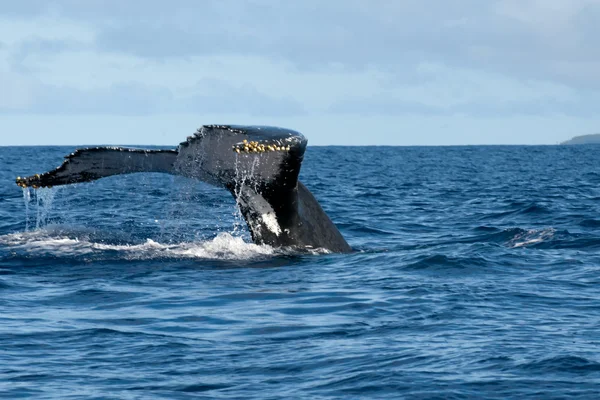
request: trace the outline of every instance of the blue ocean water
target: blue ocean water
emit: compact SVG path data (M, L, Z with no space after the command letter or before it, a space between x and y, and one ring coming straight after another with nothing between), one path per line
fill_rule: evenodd
M53 169L73 147L0 147L0 323L0 398L89 399L287 398L486 399L526 398L545 399L598 399L600 390L600 146L469 147L308 147L301 177L356 251L351 254L300 254L253 244L228 192L183 178L156 174L116 176L88 184L26 192L15 186L13 178Z

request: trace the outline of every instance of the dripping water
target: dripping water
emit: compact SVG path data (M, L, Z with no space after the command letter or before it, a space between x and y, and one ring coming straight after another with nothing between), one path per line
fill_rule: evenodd
M23 195L25 207L25 214L26 226L25 230L29 232L29 204L31 201L31 193L29 188L24 186L23 191Z
M58 189L52 188L48 188L46 189L39 189L36 191L37 207L38 207L37 212L36 228L47 225L49 213L52 207L56 193Z
M236 205L233 213L234 219L234 223L232 235L235 236L243 232L245 224L245 220L241 212L241 197L243 188L253 181L255 169L259 164L259 158L253 158L249 171L241 168L240 163L239 154L235 154L235 181L234 194Z
M35 191L36 205L36 229L37 231L40 227L40 197L37 191Z
M232 234L234 236L238 236L243 229L244 220L242 216L240 206L240 197L244 179L243 174L240 168L239 154L235 154L235 178L234 195L236 206L234 209L233 214L234 220Z
M36 221L35 228L37 230L46 225L48 220L49 213L51 209L56 193L56 189L39 189L34 191L33 195L35 198L36 203L35 208ZM23 196L25 207L25 219L26 225L25 230L29 231L31 214L30 205L32 201L32 193L30 188L23 188Z

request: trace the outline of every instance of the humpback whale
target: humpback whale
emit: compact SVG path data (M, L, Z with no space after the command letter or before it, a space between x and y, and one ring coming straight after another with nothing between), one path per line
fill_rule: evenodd
M310 191L298 179L308 140L300 133L289 129L264 126L204 125L174 150L151 150L116 147L100 147L79 149L67 156L60 167L45 173L16 179L17 185L24 188L29 187L38 188L87 182L114 175L147 172L158 172L194 178L228 190L233 195L255 243L270 245L276 247L289 246L301 249L325 249L332 252L350 252L351 248Z

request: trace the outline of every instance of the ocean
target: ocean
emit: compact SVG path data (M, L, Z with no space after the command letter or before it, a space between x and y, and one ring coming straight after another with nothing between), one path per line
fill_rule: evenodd
M74 147L0 147L0 356L0 398L13 399L451 399L600 399L600 146L345 147L308 147L300 179L315 195L355 251L350 254L297 254L290 250L253 245L230 193L189 179L157 174L124 175L67 187L25 191L15 185L14 178L54 169Z

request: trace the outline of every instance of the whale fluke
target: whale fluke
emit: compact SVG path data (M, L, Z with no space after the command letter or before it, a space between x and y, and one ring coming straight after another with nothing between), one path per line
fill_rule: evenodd
M62 164L54 170L24 178L17 178L16 183L22 187L47 187L87 182L114 175L142 172L174 173L173 168L178 152L173 150L149 150L115 147L95 147L93 148L79 149L67 156Z
M254 242L276 246L292 246L304 249L324 249L334 252L350 252L351 248L307 188L297 180L308 141L303 135L293 130L272 127L258 126L207 125L202 127L174 150L148 150L113 147L100 147L77 150L66 157L62 165L52 171L24 178L16 178L18 186L35 188L87 182L114 175L143 172L155 172L186 176L228 189L234 197L238 206L248 225Z

